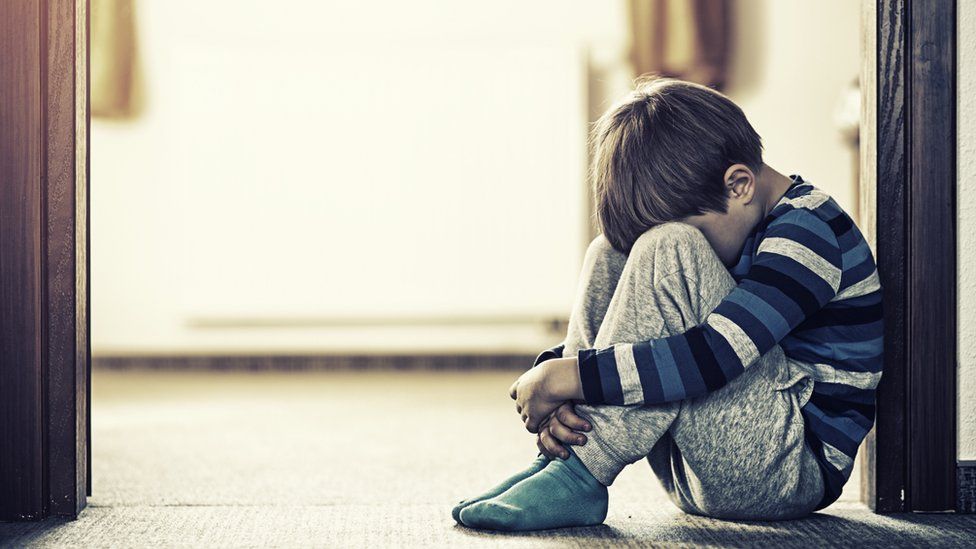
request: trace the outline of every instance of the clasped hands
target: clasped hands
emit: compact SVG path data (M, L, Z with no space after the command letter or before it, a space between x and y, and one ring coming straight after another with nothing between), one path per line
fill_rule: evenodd
M568 459L568 452L562 444L584 445L586 438L581 432L588 431L593 427L575 413L573 402L583 400L582 389L576 356L545 361L523 373L511 386L509 390L511 398L516 401L516 409L529 433L538 433L537 444L540 451L551 459L556 456Z

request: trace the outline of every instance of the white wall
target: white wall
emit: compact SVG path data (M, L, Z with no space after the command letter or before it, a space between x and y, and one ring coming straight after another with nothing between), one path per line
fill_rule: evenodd
M123 123L92 120L92 317L94 353L295 352L432 349L531 352L555 341L554 334L532 325L483 327L421 325L365 329L353 327L201 328L194 323L254 318L289 321L361 314L567 316L585 243L582 125L577 123L586 100L577 62L587 56L603 75L596 87L613 96L625 92L627 81L625 2L572 1L462 3L445 0L379 3L145 0L136 6L147 99L144 117ZM736 3L739 20L729 95L740 103L764 139L767 162L785 173L800 173L833 194L844 208L853 210L852 153L842 141L831 119L841 90L858 71L858 3L846 1L757 0Z
M737 44L732 61L732 78L726 93L741 106L763 140L764 160L783 174L798 173L833 196L840 206L856 216L855 158L856 151L842 138L834 119L843 91L860 72L860 2L848 0L752 0L735 3L737 26Z
M957 185L958 307L958 351L959 355L958 374L958 459L963 460L976 460L976 196L973 185L976 180L976 3L962 1L957 5L957 143Z
M623 65L622 2L599 10L582 1L460 3L446 0L403 2L236 1L152 0L137 3L139 50L147 98L145 116L127 123L92 121L92 262L93 346L96 353L393 350L403 349L536 351L559 340L542 323L486 326L315 327L319 319L389 317L395 321L420 317L559 318L568 314L585 245L584 177L587 55L596 63ZM211 327L250 321L301 326L250 328Z

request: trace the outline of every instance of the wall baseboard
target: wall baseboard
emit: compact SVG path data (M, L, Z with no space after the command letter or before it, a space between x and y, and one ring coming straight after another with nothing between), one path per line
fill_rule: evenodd
M957 489L958 493L957 506L957 511L961 513L976 513L976 461L960 461L957 466Z
M387 354L380 355L358 354L338 354L332 355L159 355L133 356L93 356L92 363L94 368L118 370L131 369L245 371L279 370L283 371L320 370L433 370L437 371L506 370L526 370L531 367L537 355L521 354Z

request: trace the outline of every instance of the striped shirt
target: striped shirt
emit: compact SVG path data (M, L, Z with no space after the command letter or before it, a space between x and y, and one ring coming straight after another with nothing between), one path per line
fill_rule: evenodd
M856 450L874 423L875 393L882 371L882 313L880 284L873 256L859 229L829 195L794 174L792 185L747 238L739 261L730 271L737 285L700 324L683 333L657 339L578 350L578 362L585 403L627 405L660 403L702 396L727 384L778 343L792 362L807 371L815 383L811 397L803 407L806 441L816 456L825 480L825 493L818 510L835 501L851 473ZM534 363L561 356L564 344L542 352Z

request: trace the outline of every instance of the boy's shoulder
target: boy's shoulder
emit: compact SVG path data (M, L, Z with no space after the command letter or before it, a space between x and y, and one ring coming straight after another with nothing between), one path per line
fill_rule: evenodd
M827 281L843 298L870 292L880 287L874 254L867 240L852 219L828 193L797 176L791 176L795 181L768 215L757 232L752 249L754 254L769 251L795 259ZM742 276L753 263L753 257L739 263L732 274Z
M736 280L740 280L749 274L758 255L767 252L796 259L826 280L838 291L858 282L876 277L873 254L866 240L852 219L828 193L797 175L790 175L794 182L787 190L769 213L753 230L745 244L740 261L729 270Z
M808 181L803 180L799 175L790 175L795 182L784 194L769 214L774 220L779 219L789 213L796 212L796 214L806 213L814 215L825 221L829 221L840 215L847 216L834 199L826 192Z
M797 175L790 175L795 182L785 193L770 212L762 224L761 233L765 234L771 231L778 233L789 232L802 236L808 232L829 244L841 247L840 237L855 228L852 219L828 193ZM787 230L791 226L797 226L801 232Z

